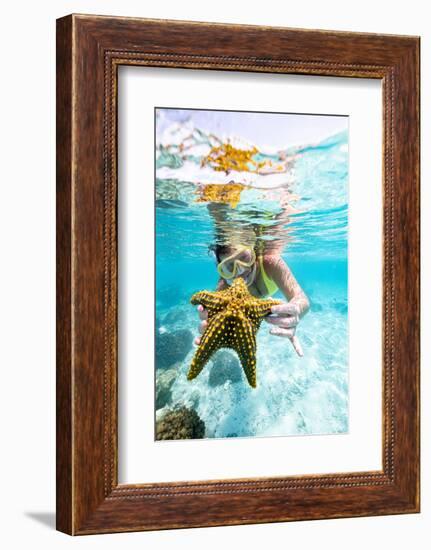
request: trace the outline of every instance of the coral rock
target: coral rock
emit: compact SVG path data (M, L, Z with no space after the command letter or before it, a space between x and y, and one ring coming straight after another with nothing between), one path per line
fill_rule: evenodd
M205 424L200 418L196 411L185 407L181 407L167 412L160 419L156 421L156 439L159 440L197 439L203 438L205 434Z
M181 329L173 332L157 333L156 336L156 369L167 369L176 363L183 361L191 349L193 342L193 333L189 330L185 329Z
M230 381L233 383L240 381L242 377L240 364L239 363L238 358L228 351L223 350L217 353L217 354L214 358L213 365L210 371L208 381L210 386L214 387L216 386L223 385L226 381Z
M156 372L156 409L159 409L170 403L172 398L171 388L176 378L177 374L176 369L169 369Z

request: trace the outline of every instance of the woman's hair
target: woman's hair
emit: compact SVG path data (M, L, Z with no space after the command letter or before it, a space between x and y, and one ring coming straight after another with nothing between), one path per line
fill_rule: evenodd
M221 261L220 256L229 254L230 253L235 249L235 245L225 244L211 244L209 248L210 251L213 252L216 258L218 264Z
M231 243L227 244L213 244L209 246L209 251L214 253L217 263L221 263L221 255L226 256L234 253L238 246L242 248L246 245L238 245ZM251 245L249 249L254 249Z

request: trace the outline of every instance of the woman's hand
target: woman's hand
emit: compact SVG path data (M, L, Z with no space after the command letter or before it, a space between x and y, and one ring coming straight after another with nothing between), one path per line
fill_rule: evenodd
M297 354L302 357L303 353L302 348L296 335L295 334L297 325L299 321L299 309L296 304L288 303L285 303L271 307L271 316L265 317L265 321L275 326L270 331L271 334L282 337L288 338L291 342Z
M200 323L199 330L202 335L208 324L207 317L208 319L208 313L206 309L201 305L200 304L197 308L199 316L201 322ZM196 337L194 341L195 344L199 346L201 339L200 337Z

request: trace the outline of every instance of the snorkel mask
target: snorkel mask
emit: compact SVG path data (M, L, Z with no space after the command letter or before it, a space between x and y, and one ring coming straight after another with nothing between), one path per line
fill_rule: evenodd
M235 247L235 252L231 255L227 257L218 264L217 269L219 274L228 284L232 284L233 280L237 277L242 275L245 271L253 266L253 270L252 272L254 275L255 269L256 255L253 248L245 246ZM250 260L245 260L237 257L247 250L250 254ZM254 277L251 277L249 282L245 281L248 286L253 281Z

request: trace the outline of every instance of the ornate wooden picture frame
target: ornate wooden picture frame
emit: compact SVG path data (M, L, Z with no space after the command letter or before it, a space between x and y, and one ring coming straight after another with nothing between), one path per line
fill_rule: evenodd
M415 37L126 18L71 15L57 20L57 529L69 534L83 534L405 513L419 512L419 38ZM383 91L383 305L383 391L382 470L336 474L161 483L126 485L118 483L117 330L117 71L120 65L183 68L381 79Z

